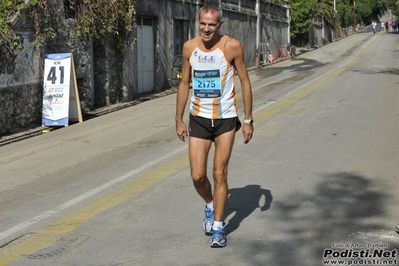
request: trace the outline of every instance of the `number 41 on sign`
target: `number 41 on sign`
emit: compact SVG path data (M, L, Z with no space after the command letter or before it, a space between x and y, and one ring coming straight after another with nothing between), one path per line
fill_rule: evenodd
M82 118L78 91L72 53L64 53L60 54L46 54L45 60L43 90L42 126L68 126L70 121L75 121L82 122Z

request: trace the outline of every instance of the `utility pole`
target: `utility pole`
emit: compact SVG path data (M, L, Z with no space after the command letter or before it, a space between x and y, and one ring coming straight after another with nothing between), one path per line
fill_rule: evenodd
M333 13L334 19L333 31L334 30L333 36L333 40L336 39L336 19L337 15L336 6L336 0L334 0L334 15Z
M355 16L356 10L356 4L355 0L353 0L353 30L355 33L356 27L356 14Z

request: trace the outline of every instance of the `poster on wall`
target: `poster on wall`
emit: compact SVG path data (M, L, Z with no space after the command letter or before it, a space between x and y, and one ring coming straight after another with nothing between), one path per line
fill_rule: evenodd
M63 53L59 54L47 54L45 58L43 89L42 126L68 126L70 121L75 121L82 122L82 117L80 107L79 95L77 89L77 85L72 53Z

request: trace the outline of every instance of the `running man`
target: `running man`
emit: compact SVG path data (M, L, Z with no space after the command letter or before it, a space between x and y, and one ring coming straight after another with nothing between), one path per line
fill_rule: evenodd
M246 67L242 46L239 41L228 36L223 36L218 33L224 22L222 18L222 10L215 6L210 5L202 7L199 11L198 18L200 35L185 42L183 46L183 62L182 79L178 88L176 103L176 133L183 142L189 136L189 154L191 174L195 189L205 202L205 218L202 225L204 233L212 236L211 247L225 247L227 243L224 221L224 217L228 196L228 184L227 180L228 164L232 150L236 133L241 127L241 123L238 118L234 80L236 70L241 83L244 111L244 122L242 126L242 131L245 145L251 140L254 131L252 115L252 90ZM213 194L210 181L207 176L207 161L212 142L215 142L215 154L213 160L213 179L214 183ZM183 119L184 111L188 99L191 79L193 91L191 98L188 131Z

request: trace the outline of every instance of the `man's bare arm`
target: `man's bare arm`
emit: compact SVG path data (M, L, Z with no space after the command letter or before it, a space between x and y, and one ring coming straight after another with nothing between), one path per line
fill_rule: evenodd
M231 61L233 61L239 77L240 81L244 107L244 119L253 119L252 112L253 98L251 85L247 70L247 68L244 60L244 56L243 49L241 43L237 40L233 39L227 43L231 44L228 46L227 54L231 56ZM242 128L242 132L244 137L244 143L248 143L252 137L253 133L253 126L247 125L249 124L244 124Z
M189 94L191 74L191 67L189 61L191 53L191 42L187 41L183 47L183 59L182 78L178 87L176 102L176 114L175 118L176 122L176 132L179 138L184 141L187 136L187 128L183 121L183 117Z

